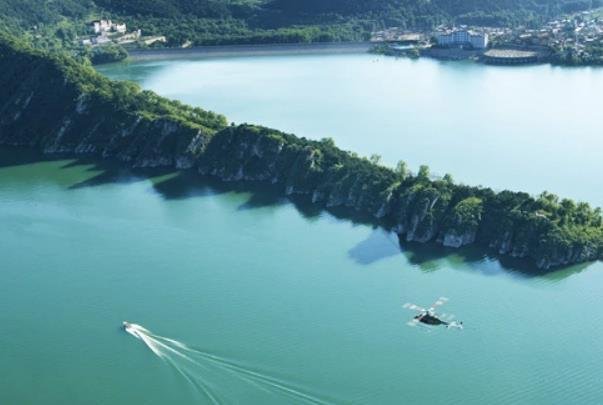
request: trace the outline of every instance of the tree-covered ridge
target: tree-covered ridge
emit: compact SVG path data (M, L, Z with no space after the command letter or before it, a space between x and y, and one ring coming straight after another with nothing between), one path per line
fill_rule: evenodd
M203 0L156 0L152 1L142 0L96 0L97 5L107 10L124 15L132 15L151 16L167 18L176 18L188 15L192 15L197 17L216 18L222 18L232 16L233 12L237 9L236 5L229 1Z
M4 89L0 98L0 137L5 144L39 147L47 152L69 152L94 153L143 164L145 160L162 156L163 160L184 165L196 156L214 132L226 126L226 119L222 116L160 97L151 92L142 90L134 83L109 81L88 65L80 64L69 56L61 54L49 54L34 50L20 42L0 36L0 86ZM170 150L169 159L165 152Z
M183 123L189 126L213 131L223 128L227 123L223 116L197 108L188 106L177 101L159 97L155 93L143 90L135 83L111 81L107 79L90 66L78 62L66 54L58 53L51 54L33 49L21 41L0 34L0 65L2 69L3 89L8 90L15 87L22 88L24 82L35 80L35 75L48 74L49 79L62 80L68 85L68 89L79 98L87 98L96 99L105 103L110 103L113 111L133 113L152 119L165 118ZM59 94L51 94L59 101L65 101L65 95ZM6 91L5 97L10 95L10 91Z
M396 170L383 167L369 160L341 150L327 140L320 142L302 139L265 128L246 125L218 132L210 144L200 166L202 171L231 180L259 180L280 183L288 193L309 195L314 202L330 207L344 206L379 218L408 241L427 242L433 241L454 247L475 243L503 254L530 258L541 268L600 258L603 253L603 229L600 209L593 209L587 204L559 198L546 192L535 198L525 193L505 191L497 193L490 189L455 184L450 176L435 180L430 178L428 169L423 166L417 175L410 175L403 164Z
M310 15L330 14L357 15L371 14L375 16L389 14L402 16L404 12L417 15L437 14L457 17L473 13L486 13L495 14L505 12L511 14L516 11L537 15L546 15L550 16L556 14L580 11L589 8L600 6L600 2L591 0L501 0L497 1L481 0L432 0L428 1L412 0L308 0L301 2L294 0L273 0L267 3L267 7L283 10L289 14Z
M534 198L529 194L456 184L448 174L440 179L432 178L426 165L412 175L402 162L396 169L381 166L376 158L367 159L337 148L331 140L313 141L264 127L247 125L227 126L225 117L162 98L131 83L113 82L67 56L54 56L34 50L11 39L2 38L0 45L0 144L35 147L47 153L74 154L116 159L138 167L160 166L194 170L228 181L246 181L273 184L288 195L301 195L325 207L346 207L352 211L374 217L376 221L397 232L402 239L423 243L433 242L452 247L475 244L502 254L531 259L541 269L573 263L603 258L603 222L600 210L546 193Z
M2 23L13 22L22 24L26 26L41 24L46 24L55 23L65 17L75 19L86 17L94 5L93 0L0 0L0 12Z

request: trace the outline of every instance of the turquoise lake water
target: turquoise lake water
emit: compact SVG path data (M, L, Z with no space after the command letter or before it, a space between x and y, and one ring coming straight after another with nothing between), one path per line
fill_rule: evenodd
M103 67L101 71L113 78L133 80L162 95L225 114L231 121L257 123L311 138L332 137L340 147L365 155L379 154L388 165L404 159L414 171L422 164L428 164L435 174L451 173L456 179L467 183L539 193L546 190L603 206L603 186L598 176L602 168L600 152L603 148L603 125L599 113L603 91L603 68L564 68L545 65L513 67L486 66L469 62L441 62L429 59L409 60L361 54L357 55L278 56L268 57L165 61Z
M252 192L220 186L176 173L138 173L71 159L45 160L22 151L0 148L0 249L4 260L0 277L0 404L53 403L151 404L209 402L206 392L223 403L321 403L532 404L603 403L603 339L603 264L588 264L538 276L474 252L399 245L392 234L276 197L267 191ZM403 158L414 167L427 162L436 173L450 172L461 181L536 191L545 189L603 206L597 155L602 146L597 101L603 87L603 71L540 66L505 69L460 63L382 59L367 55L311 56L305 55L154 62L104 67L103 73L116 78L130 78L162 94L225 113L233 121L259 122L310 137L332 136L338 144L363 154L379 153L387 163ZM406 327L413 314L401 307L407 301L426 306L442 295L451 299L443 309L465 322L464 331ZM183 358L184 350L172 342L159 358L141 341L119 329L123 320L135 322L154 332L212 355Z

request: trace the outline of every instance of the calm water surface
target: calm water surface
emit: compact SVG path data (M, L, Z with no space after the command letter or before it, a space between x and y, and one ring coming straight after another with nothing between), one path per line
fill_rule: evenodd
M0 276L0 403L207 403L208 399L176 370L118 327L127 318L158 333L236 362L246 369L326 402L343 403L516 404L602 403L603 335L603 264L578 266L544 276L534 276L475 253L399 247L393 235L284 201L266 193L218 188L171 173L143 176L73 160L44 160L9 149L0 149L0 248L4 260ZM381 153L388 163L402 157L415 166L426 161L438 172L450 171L465 181L537 191L544 188L599 204L603 202L595 175L603 166L593 157L601 145L595 107L596 91L603 90L603 74L594 70L566 70L543 67L503 69L426 61L384 60L365 55L348 56L239 58L114 66L103 70L114 77L132 78L162 93L224 112L233 120L262 122L306 136L332 136L339 144L364 154ZM194 375L226 403L300 403L272 386L253 384L233 372L209 370ZM465 331L413 329L404 325L412 314L400 308L406 300L427 305L442 294L451 299L446 309L465 322Z
M145 87L166 96L222 113L232 121L258 123L312 138L333 137L339 146L365 155L380 154L385 162L393 165L399 160L406 160L415 171L421 164L428 164L436 174L450 173L458 180L468 183L540 193L543 189L603 206L603 186L598 175L603 169L599 153L603 148L603 127L599 113L603 91L603 68L581 68L571 69L547 66L499 67L460 62L440 62L428 59L411 60L360 55L283 56L149 62L105 67L100 71L114 78L135 80Z

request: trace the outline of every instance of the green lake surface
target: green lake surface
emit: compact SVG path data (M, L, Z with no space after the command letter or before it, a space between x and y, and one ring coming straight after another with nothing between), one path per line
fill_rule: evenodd
M176 173L134 173L116 167L72 159L44 159L24 151L0 148L0 326L0 404L123 404L210 403L201 385L222 403L302 403L304 398L326 403L419 404L603 404L603 270L602 263L580 265L541 276L526 272L521 264L505 263L470 250L454 251L425 246L400 246L395 235L274 196L268 191L245 191ZM547 66L502 68L460 63L387 59L366 55L303 55L168 61L102 67L101 71L111 77L135 80L158 93L226 114L233 121L262 123L309 137L331 136L341 146L365 155L380 153L387 164L404 158L414 168L425 162L437 173L449 172L466 183L538 192L544 189L603 206L600 99L603 89L603 70L554 68ZM237 364L238 370L200 359L194 366L170 351L162 359L119 327L124 320L138 323L156 333ZM454 313L465 325L464 331L406 327L413 314L401 306L408 301L427 306L442 295L451 299L442 311Z

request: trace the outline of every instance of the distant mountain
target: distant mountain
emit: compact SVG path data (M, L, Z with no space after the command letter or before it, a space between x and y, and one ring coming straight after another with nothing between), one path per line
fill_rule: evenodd
M491 12L527 10L531 12L540 13L569 12L586 9L597 5L591 0L307 0L303 1L293 0L273 0L265 4L269 8L274 8L285 10L290 13L303 13L313 15L324 13L355 14L376 13L397 12L405 10L439 11L453 16L457 16L473 12Z
M211 18L222 18L231 16L230 1L204 0L104 0L96 0L96 4L103 9L122 15L136 16L134 15L168 18L173 18L185 16L191 16Z
M323 20L327 16L339 15L346 17L369 18L381 23L388 22L411 27L415 25L428 25L435 22L450 21L489 25L501 25L522 23L551 18L559 14L580 11L603 5L603 1L599 0L306 0L302 1L294 0L273 0L265 4L265 9L277 10L292 21L299 20Z
M10 31L21 30L27 31L38 30L37 36L70 38L84 30L84 22L103 16L126 21L131 28L139 28L151 35L166 35L169 45L176 46L186 42L201 44L350 41L367 39L370 31L389 26L426 29L444 23L461 23L486 26L537 25L558 15L603 6L603 0L232 0L0 0L0 26ZM47 27L61 23L62 33L57 28L40 32L40 26Z
M18 23L25 27L33 25L55 23L63 18L79 19L85 17L95 6L91 0L56 0L52 1L46 0L0 0L0 23Z
M81 18L94 11L103 11L110 14L126 17L152 17L169 19L178 17L223 18L252 15L256 18L263 18L277 15L282 19L293 21L306 21L325 22L325 16L353 17L380 20L396 20L403 23L415 20L426 20L432 17L445 19L472 18L477 15L490 16L504 20L547 17L563 13L579 11L603 6L603 0L302 0L126 0L0 0L0 15L11 20L18 20L28 23L50 23L63 17L72 18Z

